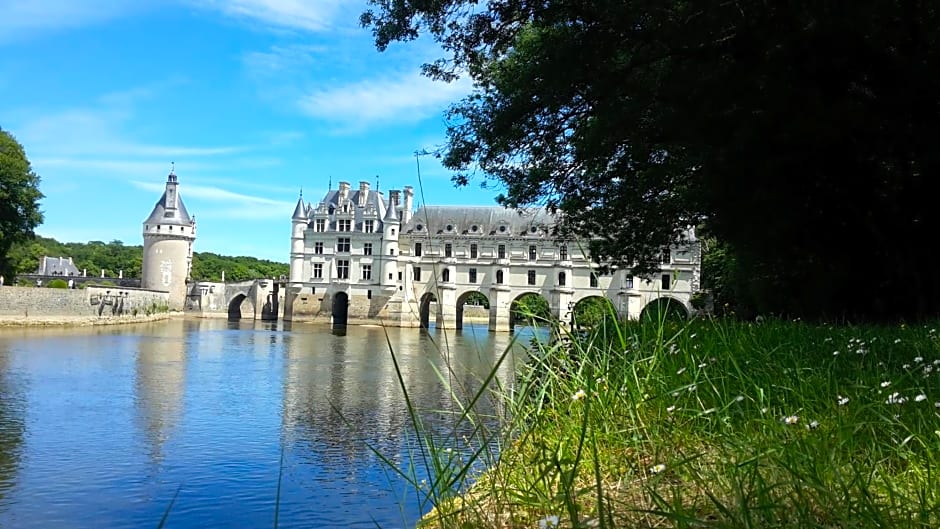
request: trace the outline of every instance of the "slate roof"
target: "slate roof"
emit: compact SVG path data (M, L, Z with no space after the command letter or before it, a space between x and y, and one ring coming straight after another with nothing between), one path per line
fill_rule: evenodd
M41 256L39 267L35 273L40 275L80 276L80 272L70 258Z
M406 233L420 233L424 232L434 235L444 233L517 236L549 233L557 222L556 217L544 209L515 210L499 206L422 206L401 230ZM452 227L451 232L446 231L448 226Z
M177 208L174 210L167 210L166 205L166 190L156 204L152 212L144 222L144 224L158 224L169 225L190 226L194 223L183 202L181 195L177 192ZM168 183L176 181L176 175L171 173Z

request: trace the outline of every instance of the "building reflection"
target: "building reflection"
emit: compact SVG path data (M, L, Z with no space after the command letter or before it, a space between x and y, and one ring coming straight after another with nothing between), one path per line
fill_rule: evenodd
M313 464L338 465L372 456L369 445L378 448L384 456L399 464L415 441L412 422L400 385L392 353L415 409L419 410L423 424L437 436L460 440L472 435L472 425L467 421L456 425L462 409L453 397L468 403L503 351L509 344L512 336L468 329L461 333L437 333L405 328L349 327L346 336L336 336L323 327L304 327L295 324L287 338L285 365L283 427L287 442ZM507 355L506 362L498 368L496 379L505 389L512 379L518 357ZM488 417L497 416L492 399L484 398L478 402L477 412Z
M185 335L187 322L176 320L153 326L148 333L141 333L136 360L135 401L136 413L136 422L147 443L150 459L155 464L162 462L164 457L164 445L174 432L180 419L183 404L187 355Z
M20 465L21 453L24 438L26 409L25 380L11 369L12 353L0 342L0 512L4 509L6 496L16 482L16 475Z

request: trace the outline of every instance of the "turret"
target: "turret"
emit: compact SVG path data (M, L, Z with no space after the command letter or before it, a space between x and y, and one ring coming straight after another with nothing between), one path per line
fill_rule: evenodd
M289 276L291 282L302 282L303 276L304 231L307 225L308 220L307 209L304 204L303 198L301 193L292 216L291 246L290 265L290 272Z
M382 222L383 226L383 236L382 253L383 259L381 284L384 286L394 286L397 280L398 267L397 267L399 251L399 234L401 223L397 211L400 195L399 190L391 190L389 193L389 202Z
M141 279L141 288L170 292L170 307L176 309L183 308L187 292L187 282L190 278L192 258L192 246L196 236L196 226L195 217L190 216L178 191L179 182L173 171L168 176L164 193L143 225L144 253L142 262Z

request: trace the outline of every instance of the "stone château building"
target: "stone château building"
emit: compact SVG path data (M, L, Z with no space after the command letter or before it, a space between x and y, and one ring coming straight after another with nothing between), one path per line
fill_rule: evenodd
M649 304L671 300L690 310L690 295L699 289L700 249L693 230L689 230L685 241L664 251L661 274L654 278L640 278L623 268L604 275L591 260L584 241L559 239L551 233L556 218L542 209L522 212L499 207L424 206L414 212L412 187L389 191L388 199L363 181L355 191L347 182L340 182L338 190L330 190L318 204L305 203L301 196L292 215L290 270L284 309L285 320L348 323L381 323L397 326L426 326L432 321L447 328L461 328L464 302L473 292L484 294L489 302L489 330L510 331L510 309L514 301L529 293L545 297L555 317L567 322L576 304L589 297L606 297L622 317L637 318Z
M190 216L178 191L179 183L176 175L172 170L168 176L164 193L155 205L151 213L143 223L143 237L144 243L141 276L141 288L169 292L169 304L171 309L183 309L187 296L187 282L190 278L192 262L192 246L196 237L196 225L195 218Z

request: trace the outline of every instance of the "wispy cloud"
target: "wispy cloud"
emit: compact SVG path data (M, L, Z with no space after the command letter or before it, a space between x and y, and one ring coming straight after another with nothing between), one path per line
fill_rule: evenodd
M274 28L291 29L309 31L322 31L331 28L339 16L345 13L358 13L361 2L344 0L194 0L195 5L218 11L232 18L255 21Z
M322 119L341 125L346 131L359 130L371 125L419 121L440 112L449 104L455 102L469 93L472 87L470 80L464 77L452 84L434 81L415 72L385 78L360 81L355 83L316 90L302 98L299 104L303 112L311 117Z
M284 211L294 206L294 202L273 199L252 195L237 193L230 190L214 186L187 184L184 191L185 197L214 202L222 202L234 205L275 209L278 216L284 216ZM165 184L133 180L131 184L138 188L149 192L160 193L165 189ZM238 209L233 211L241 211L248 215L247 210Z

